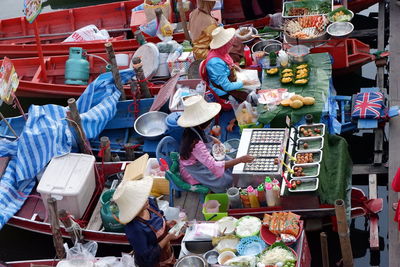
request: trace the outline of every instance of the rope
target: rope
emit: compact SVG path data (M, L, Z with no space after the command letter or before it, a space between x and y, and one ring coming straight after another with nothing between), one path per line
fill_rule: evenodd
M72 219L70 215L67 216L70 218L71 218L71 226L69 227L65 227L66 232L71 233L76 237L76 241L81 240L83 236L82 233L82 229L79 224Z

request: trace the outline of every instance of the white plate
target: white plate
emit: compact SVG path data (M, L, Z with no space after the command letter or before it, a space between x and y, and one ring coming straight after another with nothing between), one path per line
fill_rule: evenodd
M144 75L146 79L149 79L153 77L157 71L159 66L159 51L157 47L154 43L146 43L138 48L134 54L133 57L140 57L142 62L143 66ZM130 68L134 68L131 60L130 64Z

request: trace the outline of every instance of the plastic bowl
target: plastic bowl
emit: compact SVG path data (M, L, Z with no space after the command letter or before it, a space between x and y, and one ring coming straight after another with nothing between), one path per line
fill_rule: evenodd
M354 25L352 23L348 22L335 22L333 23L327 27L327 31L330 36L337 38L347 38L354 29Z
M225 251L221 253L218 257L218 263L222 265L227 261L231 259L236 257L236 254L234 252L230 251Z
M209 250L211 251L206 252L203 256L209 265L210 264L217 264L218 262L218 258L219 254L218 251L214 250Z
M282 45L277 43L273 44L270 44L264 47L264 53L265 51L268 56L270 54L268 53L275 52L275 53L281 50L282 49Z
M287 53L289 56L290 61L294 63L301 63L306 62L306 58L310 52L310 48L304 45L297 45L290 47L287 51Z
M138 117L134 123L134 128L137 133L142 136L148 138L152 139L156 139L160 137L166 132L168 127L167 126L165 122L165 120L168 115L167 113L156 111L153 111L145 113Z
M251 26L247 26L249 27L241 27L236 30L235 36L241 40L244 44L248 43L254 40L254 36L253 38L252 35L256 35L258 34L258 30L255 28ZM251 30L252 31L243 36L239 34L242 29L247 29L246 28Z
M354 13L350 10L347 9L343 7L344 8L339 8L334 10L329 13L328 14L328 19L331 23L338 22L348 22L352 20L354 16ZM339 11L344 11L342 12L346 15L350 15L350 19L340 20L335 20L333 19L333 15L338 12L341 12Z

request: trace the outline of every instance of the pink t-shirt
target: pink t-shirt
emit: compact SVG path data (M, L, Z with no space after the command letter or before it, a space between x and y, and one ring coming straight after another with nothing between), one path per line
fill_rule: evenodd
M189 159L185 160L181 158L180 161L180 173L183 179L188 183L192 185L201 183L194 179L185 168L186 166L190 166L194 164L198 161L204 165L218 178L222 177L224 173L225 169L225 161L216 161L210 153L203 141L199 141L194 147Z

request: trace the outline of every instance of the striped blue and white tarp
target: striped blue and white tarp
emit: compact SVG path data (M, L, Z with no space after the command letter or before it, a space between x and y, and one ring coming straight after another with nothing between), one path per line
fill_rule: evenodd
M22 132L19 139L12 142L4 139L0 140L0 157L12 157L4 174L0 179L0 230L9 219L19 210L36 183L36 175L41 172L52 158L69 153L76 142L74 134L70 129L66 120L65 121L67 108L56 105L50 105L40 106L32 105L29 110L28 115L28 119ZM103 130L105 126L115 115L117 110L116 106L121 93L118 90L114 84L111 73L106 73L101 75L93 82L88 86L77 102L78 109L81 115L82 125L86 135L89 138L94 138ZM127 83L135 73L131 70L120 71L122 83Z

